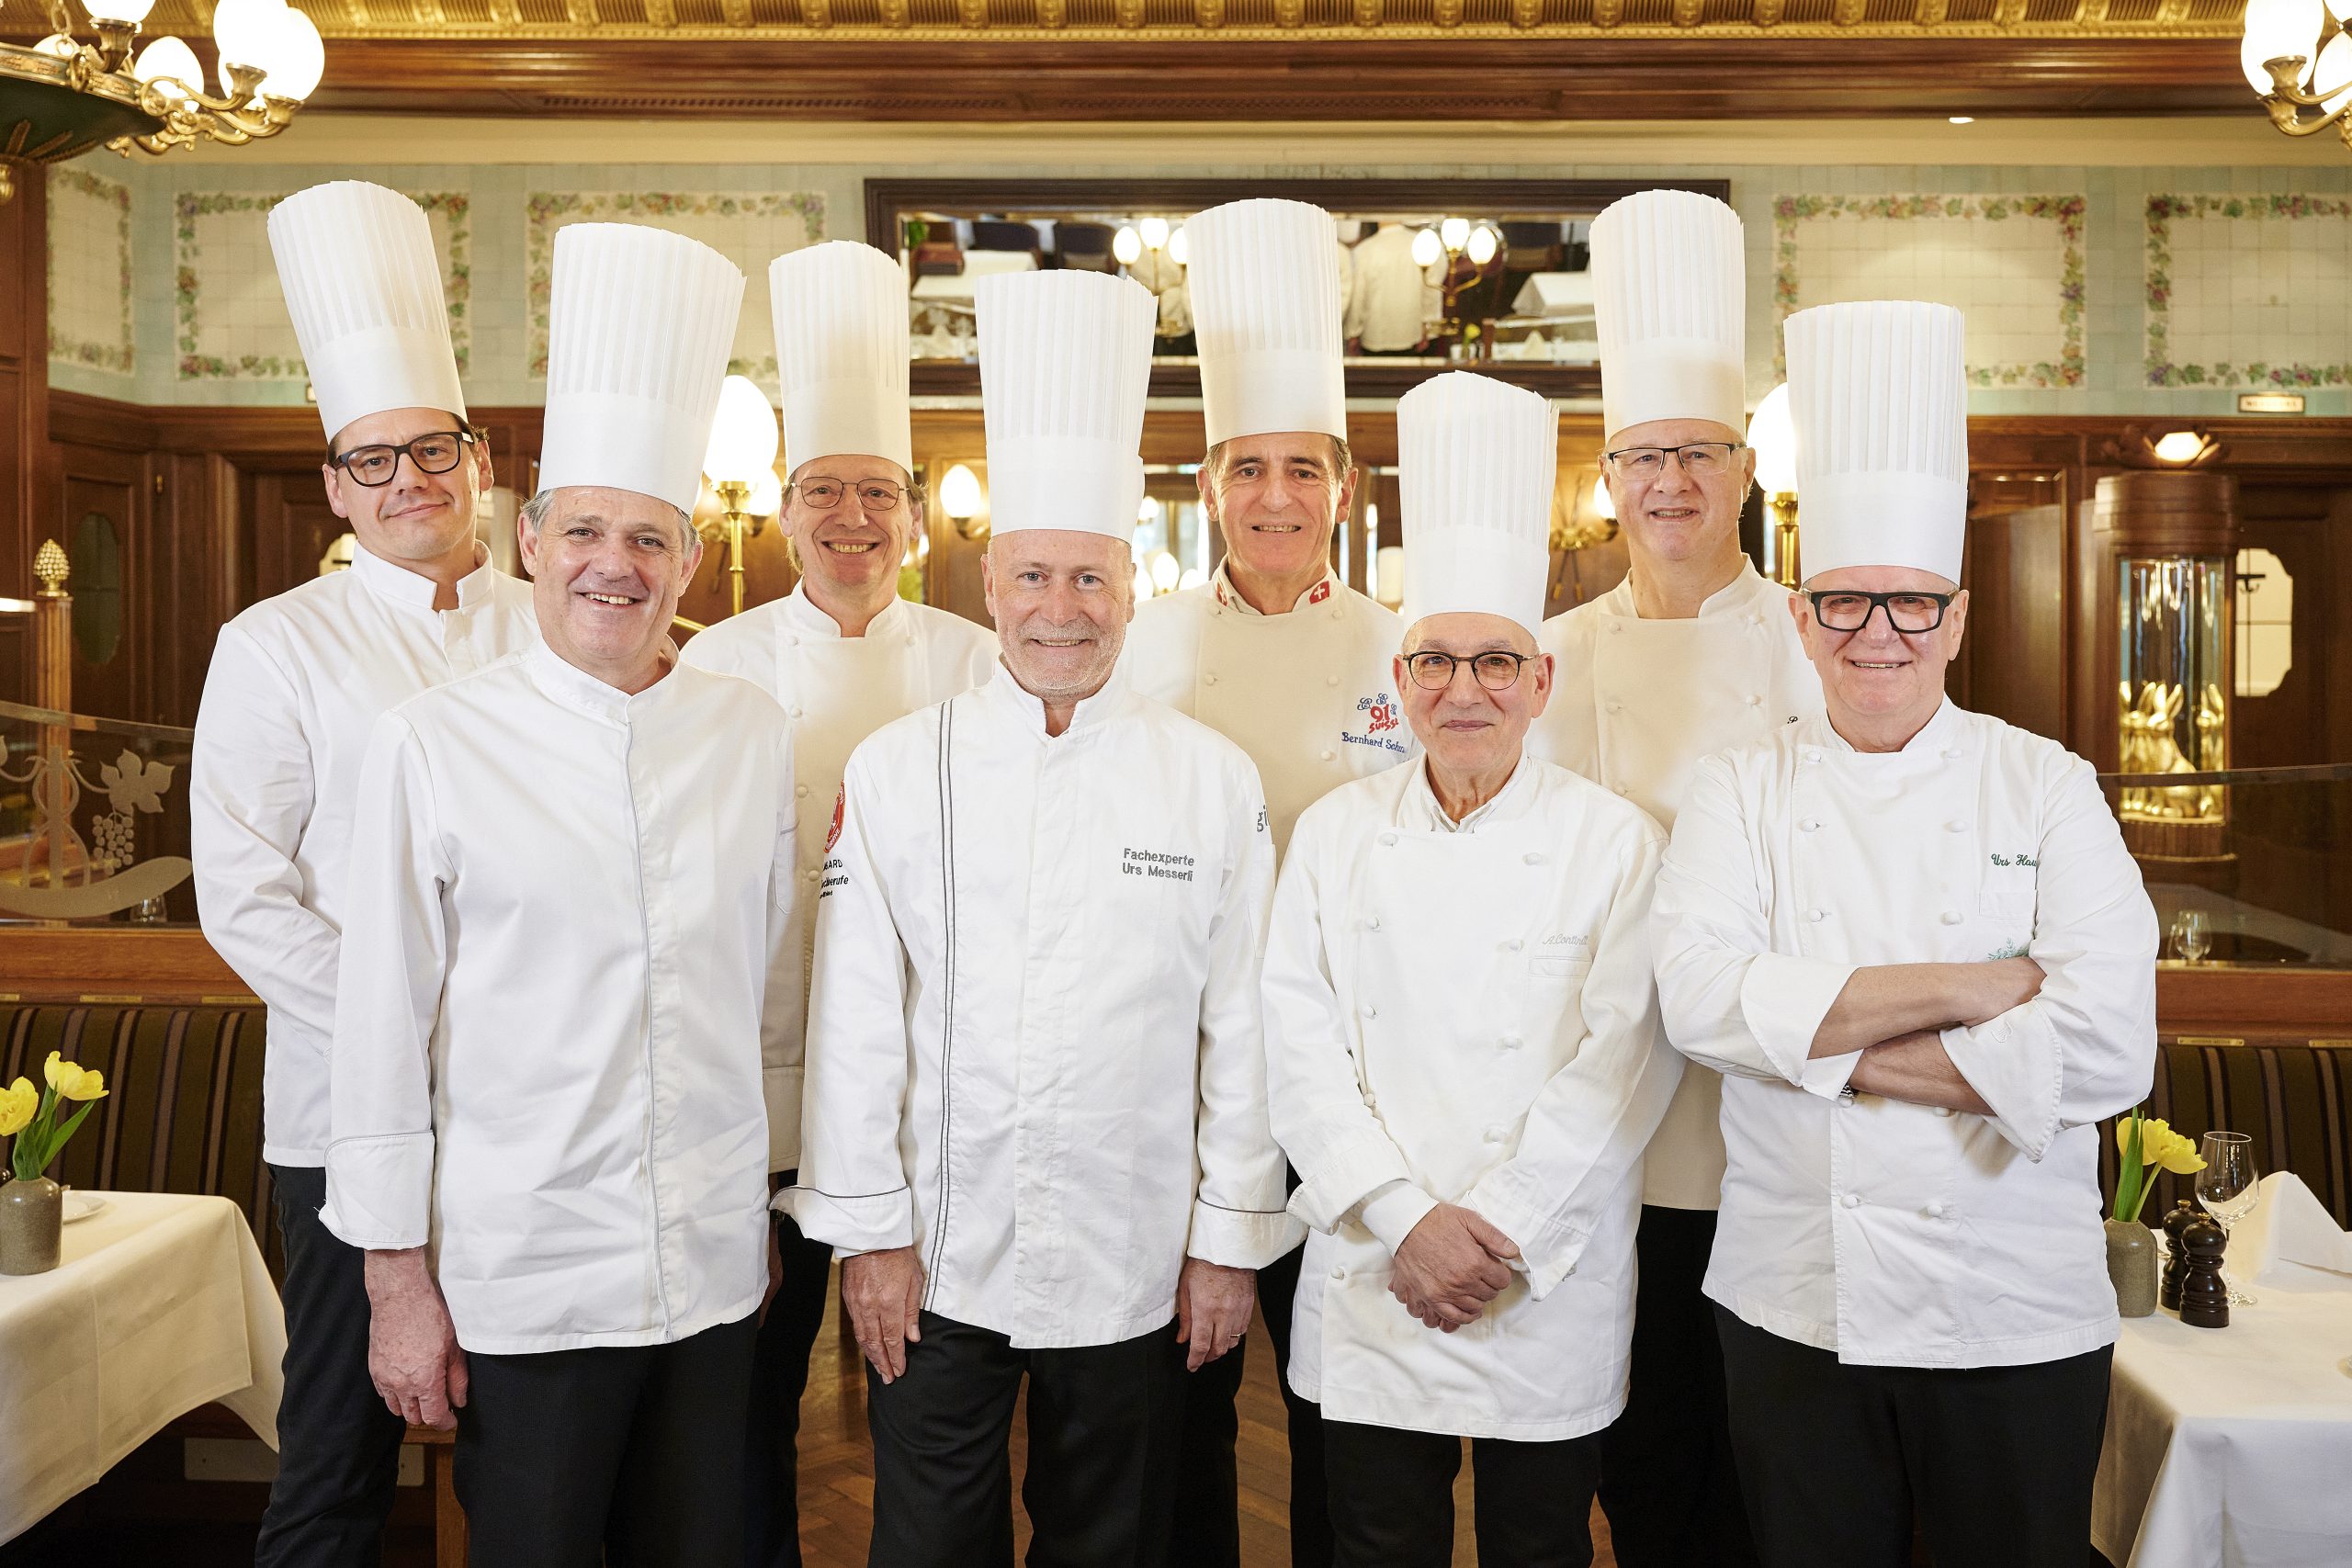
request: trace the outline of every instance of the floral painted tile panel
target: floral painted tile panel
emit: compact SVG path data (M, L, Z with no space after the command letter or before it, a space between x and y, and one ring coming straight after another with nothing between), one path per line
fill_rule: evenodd
M2297 195L2156 194L2147 199L2145 264L2146 311L2145 375L2149 387L2333 387L2352 384L2352 200Z
M1921 299L1953 305L1967 316L1967 361L1971 384L1982 388L2080 389L2086 380L2084 197L2079 195L1783 195L1774 204L1774 290L1779 319L1815 305L1861 299ZM1784 374L1784 360L1776 343L1775 367Z
M56 164L48 170L48 234L49 355L51 359L125 375L136 373L133 323L134 278L130 186L80 168Z

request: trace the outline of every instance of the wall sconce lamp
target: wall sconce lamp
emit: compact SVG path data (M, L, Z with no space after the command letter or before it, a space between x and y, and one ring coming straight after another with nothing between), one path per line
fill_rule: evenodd
M728 376L723 385L703 466L722 509L721 517L696 525L706 542L724 544L732 614L740 615L744 607L743 545L747 536L755 536L781 504L781 485L773 469L781 439L776 412L755 383L741 376ZM773 486L773 510L763 514L754 510L753 500Z
M986 495L982 484L971 468L960 461L948 468L941 480L938 494L940 507L960 537L976 543L987 538L989 531L985 516Z
M2221 450L2220 445L2202 434L2192 429L2179 429L2165 433L2151 440L2143 434L2140 439L2149 456L2158 463L2172 468L2188 468L2204 464L2218 456Z
M1796 443L1786 383L1768 393L1751 417L1747 440L1755 456L1755 480L1766 498L1767 513L1771 525L1767 544L1772 580L1792 589L1802 581L1799 559Z

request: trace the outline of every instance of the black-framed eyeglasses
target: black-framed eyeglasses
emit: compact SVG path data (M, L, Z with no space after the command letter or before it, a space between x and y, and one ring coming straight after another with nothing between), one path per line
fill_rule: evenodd
M473 433L461 430L424 434L401 445L363 445L330 457L329 466L340 468L358 482L368 487L383 487L394 479L400 458L404 453L419 472L430 475L445 474L458 467L467 447L477 442Z
M1630 446L1603 454L1618 473L1635 479L1654 479L1662 474L1669 458L1678 462L1684 473L1694 479L1710 479L1729 473L1735 454L1746 448L1744 443L1707 441L1673 446Z
M910 494L910 488L885 479L848 481L830 477L819 476L797 481L790 488L806 505L825 511L839 506L846 495L854 491L860 508L868 512L887 512L894 509Z
M1436 650L1424 650L1406 655L1404 662L1416 685L1425 690L1441 691L1452 685L1457 665L1468 664L1477 683L1488 691L1509 690L1519 679L1523 664L1537 657L1503 650L1491 650L1464 658Z
M1875 611L1883 609L1890 626L1898 633L1919 634L1938 628L1956 594L1913 591L1877 592L1849 590L1806 591L1815 620L1826 629L1841 632L1860 632Z

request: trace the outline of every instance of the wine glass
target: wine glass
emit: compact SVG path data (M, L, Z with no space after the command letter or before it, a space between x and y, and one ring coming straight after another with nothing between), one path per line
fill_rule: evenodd
M2178 911L2173 919L2170 930L2171 947L2176 956L2191 964L2201 962L2211 949L2211 927L2208 914L2200 909L2190 908Z
M2205 1134L2200 1152L2206 1166L2196 1174L2195 1190L2199 1202L2228 1235L2235 1224L2248 1215L2258 1202L2258 1175L2253 1156L2250 1135L2215 1130ZM2256 1297L2240 1290L2223 1270L2231 1306L2256 1305Z

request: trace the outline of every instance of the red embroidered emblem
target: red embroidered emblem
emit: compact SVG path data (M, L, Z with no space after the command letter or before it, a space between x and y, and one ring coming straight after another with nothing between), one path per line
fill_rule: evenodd
M1216 599L1221 607L1229 604L1225 585L1221 579L1215 583Z
M1367 734L1377 734L1399 728L1400 719L1395 706L1385 701L1372 705L1367 711Z
M829 853L837 841L842 827L845 808L845 785L837 790L835 806L824 849Z
M1331 582L1328 579L1316 585L1307 597L1307 604L1317 604L1323 603L1331 595Z

